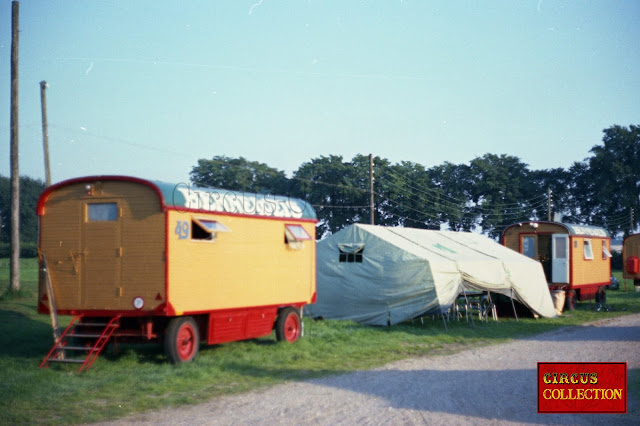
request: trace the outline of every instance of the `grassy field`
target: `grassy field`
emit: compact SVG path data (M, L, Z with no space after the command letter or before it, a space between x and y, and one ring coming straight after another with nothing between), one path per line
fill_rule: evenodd
M37 268L35 259L24 259L22 265L22 291L16 295L4 292L9 284L8 260L0 259L0 304L0 402L0 424L31 423L83 423L117 418L135 412L204 401L218 395L230 394L280 383L374 367L391 361L413 356L432 356L455 352L474 346L494 344L560 327L640 312L640 296L632 289L607 292L608 304L614 310L596 312L594 303L581 302L577 310L556 319L521 318L518 322L509 318L501 318L499 322L475 323L475 328L465 321L448 322L446 331L441 319L427 319L385 328L363 326L349 322L304 320L305 338L295 344L277 343L273 337L213 346L203 346L196 360L191 364L176 366L167 363L160 345L122 345L118 354L108 351L100 357L88 372L77 374L75 368L68 366L53 366L47 369L38 369L39 364L52 345L52 334L48 316L36 314ZM639 379L637 371L631 371L629 388L632 398L638 399Z

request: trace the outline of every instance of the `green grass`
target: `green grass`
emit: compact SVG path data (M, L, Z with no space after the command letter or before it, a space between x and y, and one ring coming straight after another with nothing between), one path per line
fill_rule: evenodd
M216 396L241 392L274 384L375 367L391 361L418 355L427 356L456 352L470 347L493 344L531 335L564 326L640 312L640 296L632 290L608 291L608 304L616 310L596 313L593 302L581 302L577 310L556 319L521 318L519 322L503 317L498 323L476 323L475 329L467 321L449 322L446 331L441 320L424 319L391 327L369 327L350 322L304 320L305 338L293 345L276 343L273 336L260 339L214 346L203 345L197 358L193 363L177 366L166 363L161 345L122 345L118 354L108 351L100 357L88 372L77 374L76 368L56 365L46 369L37 368L52 345L52 334L48 316L37 314L35 309L37 294L37 267L35 259L22 260L22 290L16 295L5 292L9 284L8 260L0 259L0 304L0 402L0 424L31 423L83 423L117 418L135 412L201 402ZM639 399L640 375L634 369L630 375L629 390L633 399Z

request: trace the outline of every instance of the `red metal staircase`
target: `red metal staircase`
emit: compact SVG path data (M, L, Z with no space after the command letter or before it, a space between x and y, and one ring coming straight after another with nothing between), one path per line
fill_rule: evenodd
M108 322L102 321L98 322L90 318L84 318L81 316L75 316L61 335L59 340L55 342L50 351L39 366L42 367L48 367L50 363L65 363L80 364L78 371L79 372L89 369L106 345L113 333L119 326L119 317L113 317ZM70 353L75 355L69 358Z
M46 291L53 331L54 344L50 351L41 363L39 368L48 367L50 363L65 363L80 364L78 372L89 369L106 345L113 333L119 326L119 317L105 318L85 318L78 316L74 317L61 335L59 326L57 310L45 253L41 253L41 272L44 276ZM75 353L74 357L68 357L68 352Z

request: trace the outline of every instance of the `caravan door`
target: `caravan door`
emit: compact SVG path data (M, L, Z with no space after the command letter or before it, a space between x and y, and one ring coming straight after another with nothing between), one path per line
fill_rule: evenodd
M82 251L77 254L82 265L82 282L81 286L82 302L82 307L86 309L107 310L120 308L120 302L122 294L121 281L121 268L122 254L121 243L122 221L120 215L120 209L117 199L103 199L85 204L85 218L82 228Z
M560 283L569 284L569 235L565 234L552 234L552 262L551 266L552 272L552 283Z

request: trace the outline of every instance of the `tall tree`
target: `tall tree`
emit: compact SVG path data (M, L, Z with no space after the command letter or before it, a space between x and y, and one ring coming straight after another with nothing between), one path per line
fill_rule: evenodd
M470 231L475 227L477 220L477 213L473 211L471 202L473 191L473 183L470 166L464 164L456 165L446 161L444 164L430 168L428 172L431 181L435 188L439 191L439 195L434 203L439 211L441 222L446 223L450 229L457 231Z
M485 154L484 156L475 158L470 164L471 179L474 183L472 189L472 200L475 205L474 210L479 216L479 224L484 232L496 239L505 227L515 222L529 219L536 204L537 199L532 198L533 190L528 175L528 166L520 161L517 157L505 155Z
M354 157L353 161L345 162L341 156L332 155L327 157L321 156L303 164L294 172L295 188L295 195L308 201L314 206L319 220L317 236L322 237L335 232L352 223L367 222L368 214L368 158L362 155Z
M573 219L576 214L572 192L575 187L575 180L571 172L561 168L556 168L552 169L534 170L529 172L529 178L531 182L532 192L528 195L536 202L532 214L533 218L544 220L548 219L548 212L549 202L548 195L541 194L548 194L548 190L551 190L551 205L552 219L557 214L561 215L564 220L571 222L576 221Z
M423 166L414 162L404 161L399 164L387 165L378 172L377 190L380 194L379 209L381 218L380 224L392 226L402 226L431 229L439 229L442 220L438 201L442 191L432 183L429 175Z
M264 163L248 160L243 157L233 158L222 156L215 156L211 160L199 159L197 164L190 173L191 182L195 185L258 193L263 192L274 194L285 194L289 187L289 181L284 172L271 167Z
M38 236L38 223L36 211L37 201L45 186L43 181L24 176L23 175L20 179L20 241L27 243L36 243ZM10 181L8 177L0 176L0 242L8 243L10 240L10 206L11 196Z
M580 176L582 186L586 196L582 198L581 211L586 222L604 226L612 233L623 232L628 234L630 225L629 214L632 207L637 213L640 208L640 126L634 125L627 127L615 125L604 130L603 144L594 146L590 151L593 155L586 159L587 171ZM638 223L638 219L634 219L634 228Z

